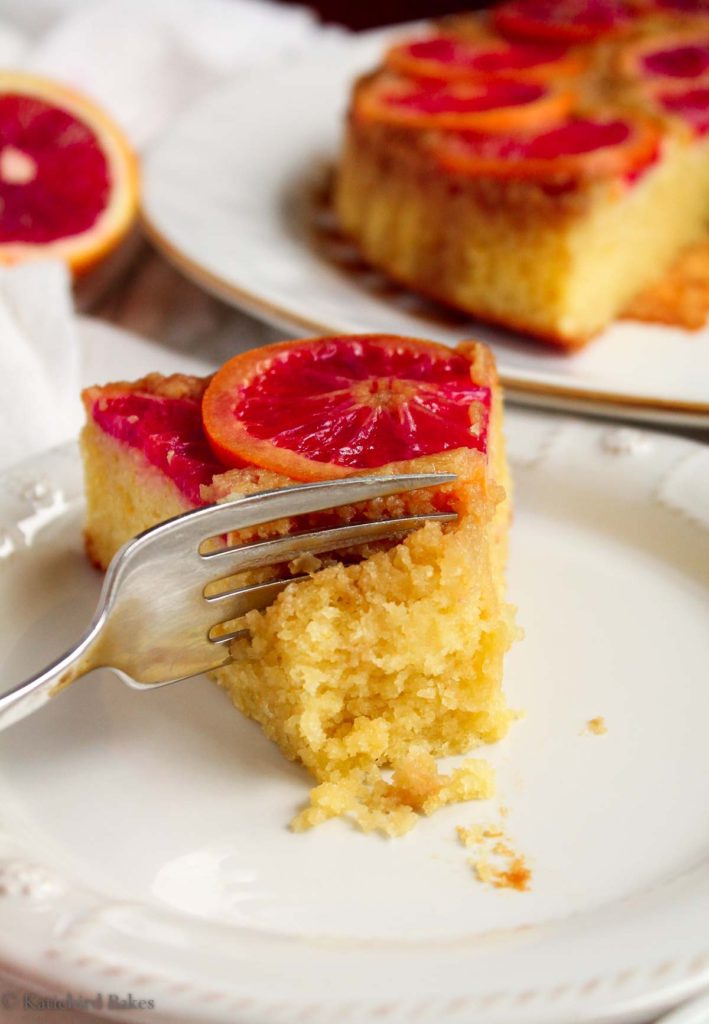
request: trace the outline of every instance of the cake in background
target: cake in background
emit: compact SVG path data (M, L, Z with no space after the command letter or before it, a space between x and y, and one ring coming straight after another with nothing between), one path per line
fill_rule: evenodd
M625 310L637 294L661 277L683 251L704 236L709 215L709 18L703 7L674 0L509 0L485 13L452 16L390 46L378 68L354 85L335 188L335 208L343 231L355 241L364 258L404 285L482 319L512 327L569 350L583 345Z

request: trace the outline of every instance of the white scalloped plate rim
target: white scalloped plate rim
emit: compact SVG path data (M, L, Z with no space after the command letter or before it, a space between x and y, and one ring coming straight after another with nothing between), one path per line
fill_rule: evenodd
M705 931L709 907L709 862L705 845L670 877L587 909L506 927L424 937L363 933L361 928L302 933L220 923L180 913L156 900L120 899L64 872L61 859L48 857L56 840L12 825L13 791L7 781L0 742L0 789L4 795L0 823L0 962L24 984L49 992L125 991L158 1002L150 1020L277 1024L383 1021L434 1024L559 1024L567 1022L635 1021L687 997L709 983L709 942ZM592 505L594 495L614 495L621 513L597 508L603 529L612 529L615 515L630 517L642 509L655 545L660 536L667 561L686 571L688 554L709 565L709 519L705 500L709 450L692 442L663 435L514 410L508 417L511 456L518 480L520 525L546 505L550 483L564 503L563 471ZM33 550L24 541L60 527L69 530L76 547L81 503L80 468L75 446L67 444L0 474L0 548L7 568ZM354 837L352 853L345 830L339 870L348 870L347 857L377 857L379 839ZM310 855L318 856L318 830L307 838L273 833L273 841L297 863L299 843L311 842ZM665 818L680 818L691 810L678 795L676 807L657 807L662 817L658 843L671 852ZM575 739L580 758L602 750L603 738ZM524 763L513 766L512 776L534 769L527 750ZM48 737L38 715L28 736ZM65 798L80 802L83 794L66 783ZM680 581L674 597L694 601ZM81 711L76 692L62 697ZM501 900L525 900L522 894L502 893ZM668 757L682 756L669 740ZM0 596L6 586L0 557ZM455 882L444 898L456 898ZM417 843L416 833L399 843ZM91 848L90 828L82 841ZM510 820L516 822L514 793Z
M353 76L376 62L387 33L375 32L313 46L306 56L250 73L221 87L185 112L150 150L144 168L143 219L150 237L175 265L208 290L276 326L300 334L380 331L430 337L452 345L468 332L492 345L504 383L519 402L639 419L705 425L709 420L709 395L705 383L709 376L709 328L696 333L654 325L628 322L618 323L583 351L569 357L514 334L477 323L456 330L408 313L405 298L399 303L370 294L319 257L307 239L302 223L302 181L312 175L312 166L336 155L346 95Z

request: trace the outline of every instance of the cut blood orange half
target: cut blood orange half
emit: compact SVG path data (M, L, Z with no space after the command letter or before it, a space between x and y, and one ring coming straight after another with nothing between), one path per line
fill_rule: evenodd
M388 51L386 62L393 70L411 77L421 77L447 81L456 81L501 76L516 81L543 82L581 74L587 62L577 53L573 53L563 44L530 44L488 39L472 40L441 33L400 43Z
M0 73L0 262L12 263L27 259L52 257L63 258L75 273L83 272L102 259L121 241L134 221L137 210L137 165L129 145L120 130L101 109L82 96L53 81L28 74L6 71Z
M709 28L695 31L649 39L624 47L620 55L620 68L621 72L632 77L653 81L663 79L674 82L694 83L709 79Z
M213 376L202 401L204 427L215 455L223 464L241 466L244 461L302 481L336 478L462 447L485 451L491 389L472 381L470 360L462 354L435 343L386 335L328 337L280 343L237 355Z
M621 0L510 0L495 9L492 16L495 28L502 34L531 40L572 43L588 42L624 29L630 22L632 14Z
M438 161L448 170L489 177L549 180L617 176L632 180L655 160L659 152L660 134L654 123L640 118L623 116L608 118L571 118L562 125L536 135L497 136L468 133L441 135L435 143Z
M364 119L411 127L502 132L530 130L559 122L574 103L574 94L568 90L560 90L541 83L522 82L499 78L465 82L442 82L431 79L412 79L385 73L371 78L360 85L355 98L355 116Z

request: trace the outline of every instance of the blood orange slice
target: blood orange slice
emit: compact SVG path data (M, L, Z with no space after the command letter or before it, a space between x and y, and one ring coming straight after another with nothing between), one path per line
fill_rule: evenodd
M568 90L559 90L543 84L493 78L468 82L441 82L431 79L412 79L384 73L367 80L357 90L354 115L364 119L410 127L499 132L530 130L560 121L573 104L574 94Z
M503 40L469 40L446 34L438 34L403 42L391 48L386 57L386 62L393 70L408 76L430 78L447 81L466 80L500 76L518 81L543 82L581 74L586 64L579 54L571 53L565 45L552 43L541 44L514 43Z
M226 465L241 465L245 461L301 481L335 478L463 447L485 451L491 389L472 381L470 360L463 354L431 342L385 335L327 337L281 343L246 352L231 359L213 376L202 402L203 423L215 456Z
M659 149L660 134L654 124L644 119L624 116L608 118L571 118L561 125L536 135L493 136L470 133L452 133L440 136L436 143L438 161L448 170L489 177L549 180L617 176L633 179L656 159Z
M683 81L687 84L709 79L709 29L687 33L682 33L660 39L652 38L624 48L620 57L620 70L631 77L653 81L664 79L675 82Z
M702 84L693 86L669 89L665 87L656 90L652 95L654 101L664 113L679 118L689 125L692 131L699 136L706 135L709 131L709 81L705 80Z
M137 163L123 134L105 113L88 100L58 83L32 75L7 71L0 74L0 262L11 263L27 259L55 256L64 259L75 273L82 273L106 255L124 238L137 213Z
M504 35L534 40L571 43L591 41L599 37L615 33L625 28L631 20L631 13L621 0L510 0L493 10L493 21L495 28Z
M701 18L709 17L709 0L655 0L650 6L658 10L669 11L673 13L677 12L688 17L694 16Z

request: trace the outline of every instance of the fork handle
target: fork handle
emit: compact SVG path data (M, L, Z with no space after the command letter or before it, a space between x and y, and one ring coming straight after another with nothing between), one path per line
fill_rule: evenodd
M11 690L0 696L0 730L25 717L41 707L52 697L70 683L98 666L92 659L91 650L101 630L102 621L94 624L78 644L40 672L30 677Z

